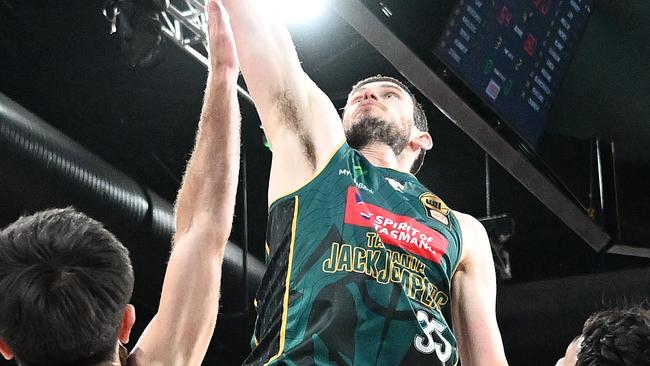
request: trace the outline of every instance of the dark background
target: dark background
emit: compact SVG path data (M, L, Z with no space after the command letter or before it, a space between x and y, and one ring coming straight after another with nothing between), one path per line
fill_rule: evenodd
M121 57L118 37L109 34L109 24L101 14L101 1L32 1L0 0L0 91L168 202L173 203L195 135L207 73L205 67L168 41L163 43L162 62L150 69L133 68ZM585 172L585 147L594 137L616 141L622 228L633 234L638 245L650 246L645 210L650 201L646 186L650 179L650 59L650 3L644 0L620 1L596 1L595 10L551 112L546 141L555 141L540 151L582 199L586 197L589 178ZM596 253L496 163L490 163L492 213L509 213L516 221L516 234L505 244L511 258L513 279L499 283L498 312L506 350L512 365L554 364L589 313L599 307L647 297L649 259ZM331 10L313 23L290 28L305 70L340 108L344 103L350 87L356 80L377 74L400 75L377 52ZM435 144L418 178L453 208L479 217L486 216L485 153L428 102L425 107ZM245 167L248 210L244 210L242 186L232 240L241 246L247 236L251 254L262 259L266 214L266 196L270 153L263 145L263 137L254 108L242 100L243 126L243 149L248 158ZM154 312L169 242L110 226L132 251L137 280L134 301L140 313L138 334ZM247 351L252 317L245 304L228 298L240 296L225 291L223 298L242 308L244 315L223 312L206 364L238 364ZM14 186L15 167L5 164L0 170L0 224L5 225L20 215L61 202L48 200L50 192ZM242 339L235 347L223 345L223 338Z

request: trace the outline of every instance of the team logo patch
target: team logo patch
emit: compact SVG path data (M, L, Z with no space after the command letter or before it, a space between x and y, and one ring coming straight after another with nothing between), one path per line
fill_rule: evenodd
M410 217L399 215L364 201L360 192L356 187L348 187L345 217L346 224L370 228L374 229L378 234L382 242L387 245L400 248L406 251L437 263L441 263L441 258L447 252L448 241L442 234Z
M449 214L450 210L447 206L439 197L434 194L430 192L422 193L419 198L423 206L428 217L436 220L441 222L445 225L449 225Z

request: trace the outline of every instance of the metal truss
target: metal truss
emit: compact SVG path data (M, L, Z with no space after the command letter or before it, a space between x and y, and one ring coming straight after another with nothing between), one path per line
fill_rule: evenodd
M205 12L205 0L174 0L169 5L165 11L161 12L161 26L163 34L174 43L205 66L209 67L208 52L207 25L207 16ZM239 96L254 106L253 100L247 91L238 85L237 88Z
M161 14L162 22L161 20L163 34L174 43L200 62L207 67L208 63L207 24L207 17L205 13L205 0L176 0L171 2L166 10Z

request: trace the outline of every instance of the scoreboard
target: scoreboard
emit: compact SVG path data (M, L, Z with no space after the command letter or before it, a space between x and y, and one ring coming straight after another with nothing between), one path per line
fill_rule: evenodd
M432 69L440 73L441 68L449 71L476 97L531 146L536 145L545 125L548 112L592 11L593 0L361 0L372 11Z
M459 0L449 17L445 28L434 51L435 55L461 78L473 91L494 108L496 112L532 145L536 144L546 119L546 113L560 84L591 12L592 0L502 0L498 1L476 0Z

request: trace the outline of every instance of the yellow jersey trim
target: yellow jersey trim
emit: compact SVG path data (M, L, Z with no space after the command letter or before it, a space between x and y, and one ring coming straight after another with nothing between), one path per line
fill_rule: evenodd
M294 196L294 214L292 222L291 237L286 279L285 286L285 290L283 302L283 307L282 320L280 332L279 349L278 353L267 361L263 366L266 366L273 361L279 358L284 352L286 332L288 313L289 301L290 285L292 269L292 263L294 251L294 247L296 236L296 232L299 204L299 196Z
M451 276L449 286L450 290L452 288L451 283L455 274L458 269L460 265L464 249L464 238L463 233L462 226L456 214L456 212L450 209L450 214L453 215L458 227L457 231L459 235L458 248L458 257L455 266L451 272Z

